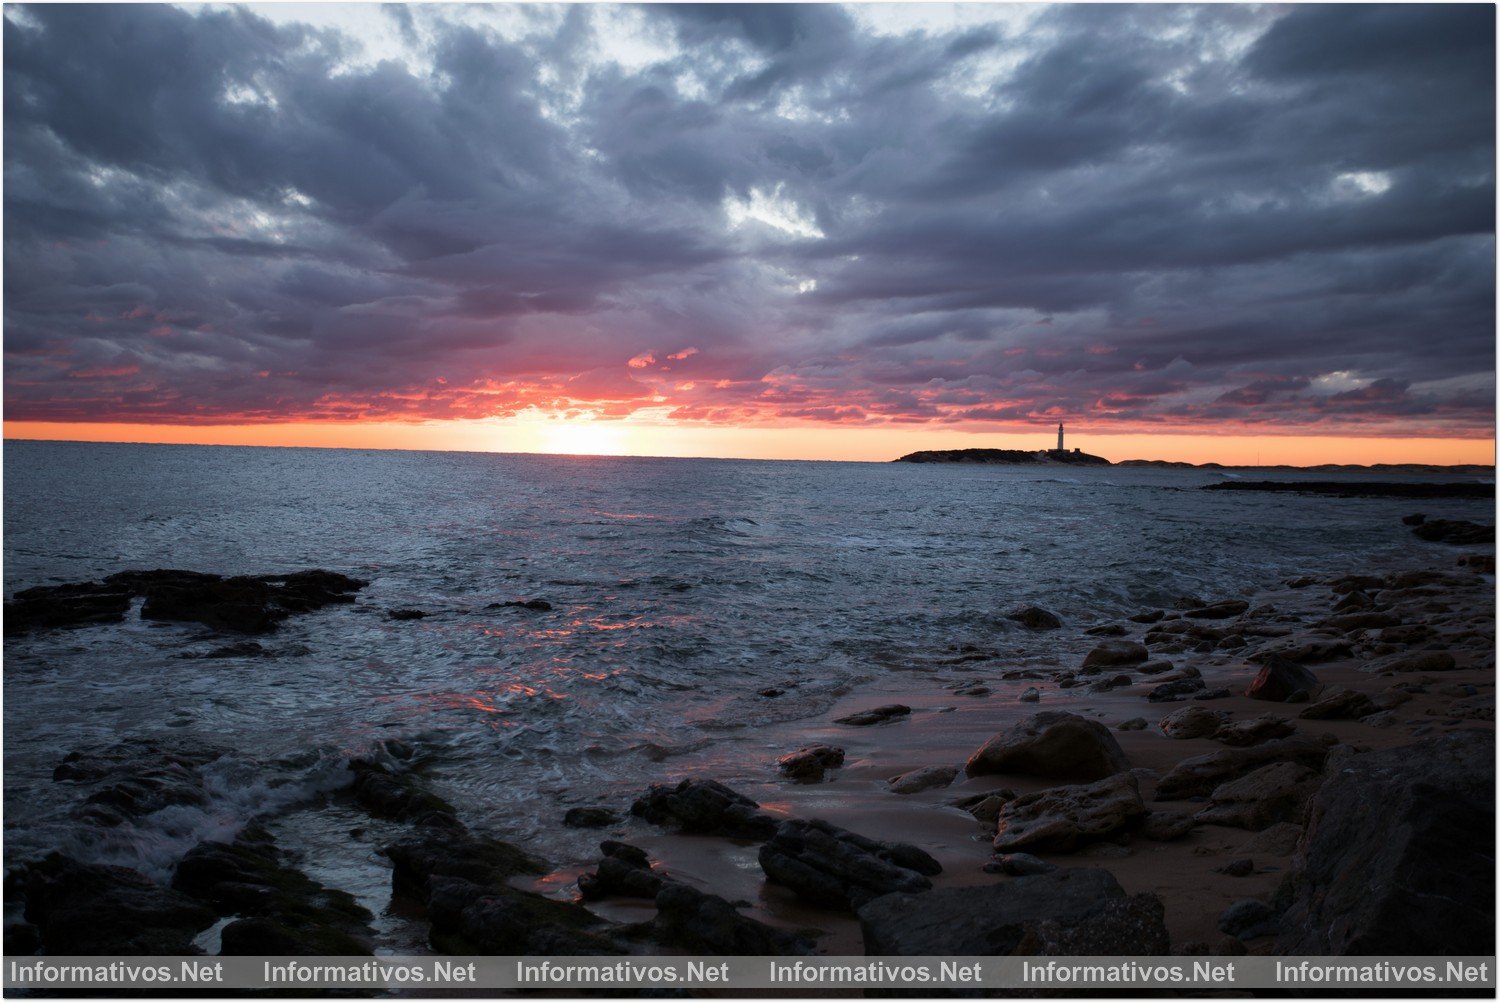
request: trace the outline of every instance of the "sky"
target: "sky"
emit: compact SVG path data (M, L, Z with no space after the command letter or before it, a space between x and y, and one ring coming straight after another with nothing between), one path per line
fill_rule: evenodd
M1049 447L1061 420L1073 444L1107 456L1247 462L1493 462L1495 409L1495 14L1493 6L1019 5L56 5L4 7L4 418L7 437L576 452L882 459L919 447Z

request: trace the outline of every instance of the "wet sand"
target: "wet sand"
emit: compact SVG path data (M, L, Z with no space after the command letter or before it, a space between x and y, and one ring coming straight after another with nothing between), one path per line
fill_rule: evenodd
M1085 685L1061 689L1053 679L1000 679L1015 664L965 664L940 673L890 674L847 696L821 717L762 728L744 739L745 755L760 758L735 778L698 773L689 755L663 764L659 775L643 778L642 787L694 776L724 780L774 815L824 819L867 836L917 844L944 865L934 887L961 887L1014 880L982 870L993 854L994 823L985 825L953 802L1004 787L1022 793L1057 786L1060 782L1019 775L963 776L962 765L983 743L1033 712L1059 709L1095 719L1109 727L1131 762L1148 809L1192 813L1203 803L1155 801L1156 781L1182 760L1227 748L1211 738L1169 739L1156 724L1171 712L1193 705L1227 713L1236 722L1271 714L1290 719L1298 735L1330 735L1356 753L1411 744L1425 737L1462 728L1493 729L1495 579L1432 560L1441 580L1378 593L1375 601L1403 626L1423 625L1432 632L1415 643L1382 643L1380 628L1336 631L1320 626L1340 598L1327 579L1295 588L1282 584L1246 593L1250 611L1232 620L1198 620L1206 626L1290 629L1284 637L1256 637L1242 650L1164 653L1154 646L1150 654L1199 671L1209 691L1225 686L1233 695L1209 701L1147 702L1146 693L1176 672L1146 677L1125 666L1082 678ZM1070 853L1036 853L1056 865L1101 867L1113 872L1127 893L1154 892L1161 898L1175 952L1192 943L1220 945L1217 917L1236 900L1269 898L1290 868L1293 855L1244 852L1255 831L1205 823L1173 842L1156 842L1137 833L1125 843L1097 843ZM818 953L859 954L865 949L853 915L805 907L789 890L767 882L757 860L758 844L720 838L678 835L634 819L598 833L646 848L658 870L739 903L747 914L777 926L819 930ZM1317 676L1325 696L1347 687L1374 697L1398 683L1421 688L1393 711L1394 721L1384 728L1357 720L1302 720L1296 715L1307 706L1250 699L1242 694L1261 668L1246 658L1259 649L1332 638L1351 644L1350 657L1305 663ZM778 776L777 756L814 743L845 749L846 762L822 783L800 784ZM890 792L886 781L910 770L936 765L960 768L953 785L906 796ZM1425 651L1447 651L1457 667L1440 673L1369 671L1381 659ZM884 724L854 728L834 721L853 712L897 701L913 708L911 714ZM613 899L589 904L599 914L621 921L646 920L654 910L646 900ZM529 886L563 898L575 892L574 880L595 862L584 860ZM1077 641L1090 622L1037 633L1039 643ZM1088 693L1087 682L1129 672L1133 685L1103 693ZM953 694L954 681L980 680L992 690L980 698ZM1255 872L1240 878L1214 870L1244 856L1254 859ZM1489 710L1455 717L1454 703L1488 699ZM1128 639L1141 639L1153 626L1118 620ZM1143 731L1118 731L1117 724L1141 716L1149 723ZM1273 937L1247 941L1249 953L1269 953ZM1041 691L1038 703L1020 703L1016 697L1029 685ZM1051 673L1076 669L1079 663L1062 658Z

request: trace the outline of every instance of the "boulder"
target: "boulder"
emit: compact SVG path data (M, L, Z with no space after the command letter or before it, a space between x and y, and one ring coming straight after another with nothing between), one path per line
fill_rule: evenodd
M1148 702L1179 702L1185 700L1189 697L1204 690L1207 686L1200 677L1188 677L1163 683L1153 688L1147 695Z
M1225 713L1212 711L1198 706L1190 706L1175 711L1163 718L1159 723L1159 727L1168 738L1183 740L1207 737L1211 736L1223 726L1227 717Z
M898 794L913 794L932 789L949 786L959 773L957 767L933 765L908 772L890 780L888 785L891 792Z
M373 816L391 820L454 828L460 828L454 807L442 798L423 789L418 779L410 773L392 773L385 766L366 760L357 760L349 763L355 777L352 788L355 801Z
M1363 671L1370 672L1397 673L1423 673L1452 671L1457 667L1456 662L1452 655L1445 651L1422 651L1410 654L1400 654L1370 663L1363 667Z
M1156 798L1160 800L1176 800L1208 794L1221 785L1271 763L1291 762L1316 770L1321 770L1329 749L1336 742L1332 736L1316 737L1295 735L1246 748L1221 750L1181 761L1158 782Z
M1159 899L1149 893L1128 897L1110 872L1093 868L1076 868L1029 876L985 886L934 890L923 894L894 894L880 897L861 907L858 913L867 955L939 956L1070 955L1163 955L1172 953Z
M1111 640L1100 643L1086 655L1082 665L1084 671L1097 670L1120 665L1131 665L1147 661L1149 653L1146 647L1138 642L1126 640Z
M135 870L117 866L85 864L55 852L27 869L24 876L25 901L24 918L38 929L44 952L53 955L192 955L202 953L192 942L196 934L218 919L215 910L179 892L162 887Z
M621 931L579 905L500 885L483 885L455 877L433 876L424 902L430 925L429 943L439 953L457 955L541 955L594 956L626 953L626 947L617 939Z
M908 715L912 712L909 706L898 704L890 704L854 713L841 718L835 719L835 723L853 726L866 726L888 722Z
M594 872L579 875L578 888L584 900L595 900L616 896L655 899L665 883L664 877L653 869L645 851L631 845L607 839L599 845L604 855Z
M726 900L679 883L667 883L656 896L657 915L652 925L651 939L692 954L718 956L773 956L806 955L812 953L813 945L807 938L766 924L742 915Z
M1145 718L1137 717L1120 722L1115 729L1119 731L1136 731L1143 730L1149 725Z
M1494 951L1495 736L1489 729L1464 729L1408 746L1355 756L1317 792L1309 808L1307 826L1291 871L1277 892L1276 905L1283 915L1276 953L1334 955L1488 954Z
M1238 852L1254 856L1288 856L1294 851L1303 831L1302 826L1289 822L1284 822L1271 825L1257 833L1239 847Z
M965 767L966 775L973 776L998 773L1011 773L1066 780L1096 780L1129 769L1129 761L1113 736L1103 724L1068 712L1047 711L1031 715L988 742L971 756Z
M777 820L759 810L758 803L715 781L709 780L685 779L675 786L653 784L646 794L634 803L631 810L633 814L657 825L674 827L685 833L713 835L752 840L769 839L777 830Z
M1431 542L1439 542L1456 545L1472 545L1496 542L1494 525L1484 525L1462 520L1429 519L1414 527L1413 532L1421 539Z
M999 814L994 845L997 851L1038 850L1066 851L1122 832L1146 814L1136 777L1129 773L1120 773L1091 784L1058 787L1023 795L1005 805Z
M1014 876L1026 876L1051 873L1058 870L1058 866L1027 853L1012 853L999 856L994 862L998 872Z
M548 870L546 862L507 842L459 829L440 827L423 827L383 848L382 853L392 861L393 894L422 902L427 898L432 881L438 878L452 878L484 888L504 885L511 876L543 874Z
M1303 666L1287 659L1273 655L1266 659L1260 672L1245 692L1245 696L1253 699L1282 702L1298 690L1313 694L1319 691L1320 685L1315 675Z
M573 828L601 828L617 824L622 820L621 815L612 809L594 806L570 808L564 815L563 824Z
M1316 771L1292 762L1280 762L1264 766L1243 777L1216 787L1210 795L1211 807L1199 812L1195 818L1200 823L1230 826L1258 831L1280 822L1294 822L1300 819L1303 807L1322 781Z
M400 621L422 619L430 615L427 611L413 608L395 608L389 610L387 615L390 619Z
M792 819L782 822L773 837L760 848L759 861L768 879L791 889L803 900L823 908L853 910L874 897L900 891L917 892L931 888L930 876L941 872L941 866L926 852L910 844L888 843L865 837L820 820L807 821Z
M1202 619L1226 619L1238 616L1246 611L1249 607L1249 603L1243 600L1227 599L1196 608L1183 611L1182 615L1187 618Z
M1053 630L1062 627L1062 622L1059 617L1049 611L1037 606L1026 606L1005 614L1006 618L1019 623L1026 628L1033 630Z
M1221 932L1241 940L1248 940L1277 934L1279 928L1278 919L1274 910L1265 903L1257 900L1248 899L1235 902L1220 915L1218 925Z
M1263 715L1257 718L1226 724L1213 736L1215 740L1232 747L1244 747L1259 744L1266 741L1287 737L1295 732L1295 726L1285 718L1269 715Z
M827 770L841 767L845 758L844 749L821 745L802 747L801 749L778 758L778 766L782 774L800 783L817 783L823 780Z
M1027 687L1018 697L1018 702L1037 703L1040 699L1040 691L1035 687Z
M1187 835L1198 824L1192 814L1152 811L1145 818L1139 829L1139 833L1145 838L1160 842L1172 841Z

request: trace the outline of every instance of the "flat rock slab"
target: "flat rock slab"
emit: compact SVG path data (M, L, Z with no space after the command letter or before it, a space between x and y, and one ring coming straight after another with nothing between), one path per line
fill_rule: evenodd
M789 888L805 901L825 908L851 910L876 897L894 892L920 892L931 888L930 876L941 872L941 866L927 852L909 844L889 843L865 837L820 820L791 820L783 821L772 838L760 849L759 862L768 879Z
M858 910L867 955L940 956L1075 955L1170 954L1169 938L1162 920L1162 906L1150 893L1129 898L1111 873L1097 868L1075 868L1013 879L986 886L945 889L919 894L894 894L877 898Z
M1330 736L1316 737L1296 735L1241 749L1228 749L1183 760L1158 782L1156 800L1176 800L1208 794L1222 784L1243 776L1263 766L1278 762L1294 762L1313 770L1321 770L1329 749L1336 741Z
M1045 711L1030 716L993 738L971 756L964 768L968 776L1009 773L1067 780L1096 780L1130 769L1128 759L1109 729L1099 722L1063 711Z
M1147 811L1142 801L1136 777L1129 773L1122 773L1091 784L1059 787L1024 795L1006 804L1000 812L994 844L996 851L1039 850L1064 851L1114 835L1139 820Z
M1300 818L1304 806L1323 781L1318 772L1293 762L1281 762L1264 766L1241 778L1216 787L1210 796L1212 806L1198 813L1195 819L1201 823L1222 825L1259 831L1278 823L1294 822Z

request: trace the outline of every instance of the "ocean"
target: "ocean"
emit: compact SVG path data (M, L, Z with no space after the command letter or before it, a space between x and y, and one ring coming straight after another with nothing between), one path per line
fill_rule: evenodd
M5 640L5 850L11 865L55 849L164 877L187 846L262 819L313 874L377 899L383 879L372 849L350 864L347 834L361 819L321 804L347 777L343 764L397 739L416 751L432 789L458 806L465 820L565 860L587 858L596 835L560 829L559 817L571 805L625 805L649 783L692 773L751 783L767 780L767 731L821 716L896 675L936 689L978 678L1005 694L1002 669L1076 661L1091 641L1076 630L1034 635L1003 616L1013 607L1036 603L1076 628L1191 596L1217 600L1289 577L1400 567L1452 554L1415 538L1399 518L1410 512L1489 521L1491 501L1352 499L1199 490L1226 477L1329 480L1334 475L1168 469L964 466L19 442L4 444L4 580L7 597L30 586L87 580L128 569L177 568L239 575L327 568L370 580L355 602L293 617L263 639L261 656L202 657L226 641L198 625L140 621L46 632ZM177 807L124 826L92 827L76 815L78 791L51 776L64 754L133 736L200 737L232 750L216 767L209 806ZM997 728L1021 713L1013 699L997 702ZM392 620L396 608L424 610L423 619ZM547 610L493 605L540 598Z

